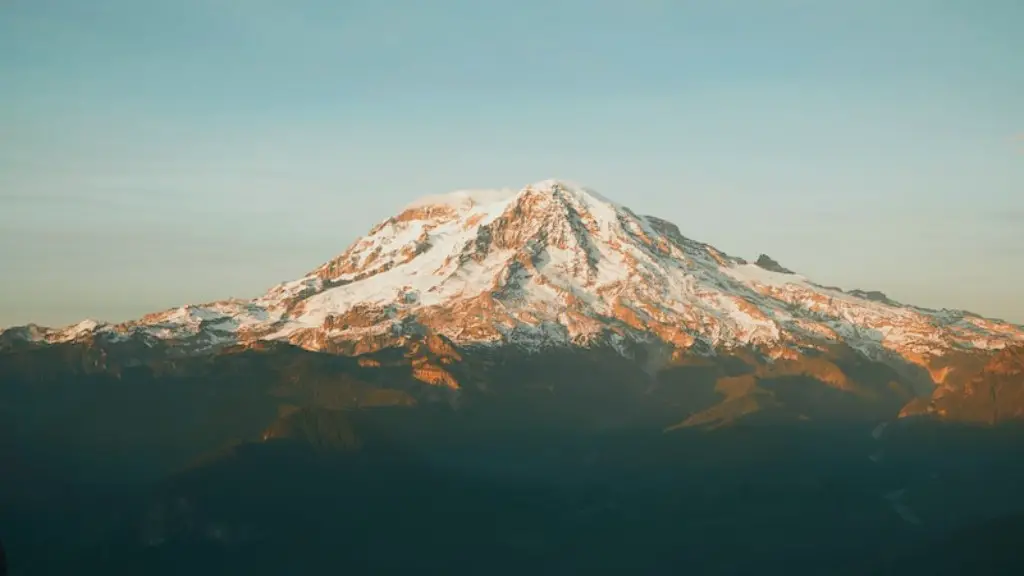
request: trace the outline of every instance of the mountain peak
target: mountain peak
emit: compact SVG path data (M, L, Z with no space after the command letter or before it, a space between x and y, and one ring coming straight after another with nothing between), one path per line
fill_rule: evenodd
M533 194L540 194L600 203L617 207L621 205L578 183L563 179L552 178L534 182L517 189L510 188L496 189L465 189L442 194L424 196L406 205L402 213L430 208L447 208L455 210L467 210L484 206L504 207Z
M564 191L572 193L582 193L586 191L585 187L577 183L562 179L554 178L548 178L528 184L522 188L522 192L530 190L539 192L556 193L560 191Z
M618 206L618 204L594 190L577 182L565 179L550 178L531 183L524 187L524 190L532 190L553 193L563 192L578 196L585 195L590 197L598 201Z

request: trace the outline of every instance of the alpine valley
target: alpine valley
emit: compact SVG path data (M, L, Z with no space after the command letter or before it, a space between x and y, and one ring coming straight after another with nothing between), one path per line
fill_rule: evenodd
M117 324L87 321L66 328L16 327L0 332L0 531L16 574L118 573L144 574L516 573L564 574L600 570L640 574L772 572L805 573L963 573L964 567L939 555L956 547L949 539L1023 509L1024 327L958 310L933 310L894 301L880 292L823 286L763 255L751 262L692 239L667 220L641 215L580 185L551 179L516 190L463 191L421 199L371 230L333 260L256 298L188 305Z

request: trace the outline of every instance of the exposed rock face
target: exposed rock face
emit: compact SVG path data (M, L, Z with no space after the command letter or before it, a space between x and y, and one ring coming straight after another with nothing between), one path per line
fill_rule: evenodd
M364 368L383 361L374 354L407 349L410 377L427 385L453 390L464 389L466 375L484 387L483 365L465 356L486 357L507 346L534 355L546 350L593 350L641 365L646 379L701 358L715 365L723 358L743 359L744 374L724 374L715 386L719 397L750 408L777 403L780 392L766 390L757 383L785 377L808 377L839 391L887 397L886 405L910 391L923 398L909 404L903 413L955 414L962 399L998 398L997 405L1015 401L1022 385L1016 353L1024 344L1024 328L958 311L934 311L896 303L879 292L845 291L817 285L762 254L754 265L684 236L674 224L659 218L639 215L585 187L559 181L543 181L518 190L460 192L421 200L382 222L336 258L296 281L279 285L252 301L231 300L178 308L114 326L88 321L58 331L29 325L0 333L0 349L16 350L27 346L95 342L84 362L98 371L134 356L187 357L210 354L236 347L261 347L270 342L284 342L311 351L359 357ZM973 399L969 412L986 421L1017 415L1017 407L983 408ZM871 377L849 375L854 365L875 367Z
M782 266L776 261L767 255L765 254L761 254L755 262L756 265L766 270L783 274L794 274L794 272Z
M945 419L988 424L1024 418L1024 345L987 353L962 353L948 357L936 362L934 373L939 384L928 398L917 401L904 408L901 415L930 415Z
M848 291L849 294L868 300L883 303L895 306L899 306L899 303L892 300L883 292L873 290L869 291L856 289Z

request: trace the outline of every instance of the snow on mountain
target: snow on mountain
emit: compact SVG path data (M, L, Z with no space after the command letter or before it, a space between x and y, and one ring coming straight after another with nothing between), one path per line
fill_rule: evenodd
M233 300L178 308L116 325L85 322L60 330L23 327L7 331L3 337L55 343L93 334L116 340L136 336L163 340L196 353L257 340L284 340L312 350L336 350L339 343L370 342L356 351L383 345L388 339L428 332L442 335L463 346L510 344L526 347L609 344L628 354L628 342L660 342L677 351L710 354L722 349L755 346L773 358L839 341L879 360L894 356L919 365L954 350L996 349L1024 341L1024 328L958 311L933 311L900 304L862 292L823 287L763 256L755 265L683 236L675 225L655 217L641 216L585 187L564 181L548 180L517 190L462 191L420 199L378 225L336 258L297 280L276 286L252 301Z

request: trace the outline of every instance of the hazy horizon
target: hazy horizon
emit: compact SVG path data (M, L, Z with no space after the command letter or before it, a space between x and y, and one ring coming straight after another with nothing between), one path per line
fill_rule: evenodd
M948 1L764 2L736 8L735 3L528 1L503 5L446 0L431 3L226 0L169 2L13 0L0 9L0 75L8 81L0 96L0 246L0 327L30 323L58 326L89 318L117 322L188 303L257 295L279 282L298 277L338 254L373 225L421 196L469 188L516 188L547 177L577 181L639 212L673 220L687 236L750 260L763 252L820 284L882 291L898 301L935 308L957 308L1024 324L1024 38L1017 28L1024 19L1024 3L996 0L979 5Z

